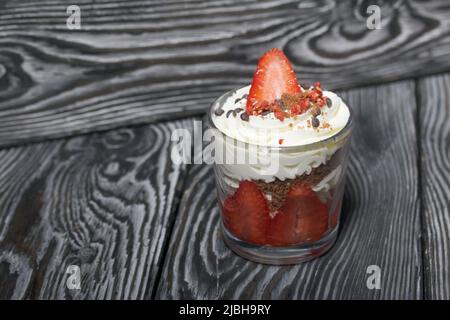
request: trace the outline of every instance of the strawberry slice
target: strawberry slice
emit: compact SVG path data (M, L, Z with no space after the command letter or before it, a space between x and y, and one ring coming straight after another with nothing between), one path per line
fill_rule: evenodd
M223 207L224 224L229 231L238 238L249 243L260 244L265 244L266 240L266 233L270 217L269 214L269 208L266 199L255 183L250 181L241 181L238 189L235 194L224 200Z
M263 105L267 106L273 104L276 100L281 98L283 94L295 95L301 92L295 73L288 59L281 50L274 48L265 53L259 60L256 71L255 71L246 106L246 111L248 115L258 114L264 111Z
M310 187L304 184L294 184L291 188L284 203L275 216L270 222L267 238L267 243L273 246L284 246L319 240L327 230L328 226L328 217L327 206L323 203L320 200Z

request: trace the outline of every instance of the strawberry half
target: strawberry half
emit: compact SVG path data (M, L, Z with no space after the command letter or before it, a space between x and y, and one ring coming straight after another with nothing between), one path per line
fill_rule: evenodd
M265 244L266 240L266 233L270 217L269 214L269 208L266 199L255 183L250 181L241 181L238 189L235 194L224 200L223 207L224 224L229 231L238 238L249 243L260 244Z
M288 59L281 50L274 48L265 53L259 60L256 71L255 71L246 106L246 113L250 115L260 114L264 110L263 105L267 106L272 105L285 94L295 95L301 92L295 73Z
M323 203L320 200L310 187L304 184L294 184L291 188L284 203L275 216L270 222L267 238L267 244L274 246L284 246L319 240L324 235L328 228L328 215L327 206Z

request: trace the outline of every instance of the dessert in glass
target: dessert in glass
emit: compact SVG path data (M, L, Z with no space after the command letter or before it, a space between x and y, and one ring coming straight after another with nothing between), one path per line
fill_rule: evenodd
M251 85L224 94L213 105L208 115L209 126L213 129L216 146L215 153L221 156L214 164L214 169L221 215L222 231L225 242L232 250L243 257L256 262L271 264L294 264L318 257L328 250L336 240L344 190L346 165L352 122L350 110L339 96L334 93L322 90L319 82L305 88L299 85L290 62L280 49L270 49L260 59Z

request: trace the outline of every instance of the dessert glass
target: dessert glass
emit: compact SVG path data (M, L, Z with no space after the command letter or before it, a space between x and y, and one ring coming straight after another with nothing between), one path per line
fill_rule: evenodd
M217 99L208 113L208 127L214 131L215 154L221 153L223 159L231 154L235 163L230 163L229 158L213 161L219 206L221 213L221 228L225 243L237 254L249 260L261 263L279 265L294 264L313 259L325 253L334 243L337 237L345 183L345 175L352 124L351 109L349 118L345 127L332 136L321 141L299 146L275 146L254 145L237 140L226 135L217 128L212 119L214 113L234 92L230 91ZM230 223L230 213L225 202L234 197L242 181L249 181L256 186L266 199L270 217L257 221L241 216L237 226ZM294 166L313 158L317 154L324 154L328 154L326 161L310 163L311 169L298 176L281 179L275 177L282 166ZM259 163L264 162L267 170L259 170L261 177L256 174L249 156ZM274 219L282 211L290 211L291 218L281 224ZM232 173L252 170L252 178L239 179ZM303 194L293 202L290 190L299 185ZM257 236L248 236L256 232Z

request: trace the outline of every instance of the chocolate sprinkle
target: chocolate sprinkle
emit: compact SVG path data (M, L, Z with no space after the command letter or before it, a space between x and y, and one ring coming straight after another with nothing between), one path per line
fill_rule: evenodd
M226 114L227 119L231 114L232 114L234 110L229 110Z
M273 111L269 110L265 110L260 114L263 116L267 115Z
M249 116L246 112L242 112L240 116L241 120L246 121L248 122L249 120Z
M311 122L312 126L315 128L317 128L320 124L320 122L318 118L316 117L312 117Z
M327 97L326 99L326 103L328 108L331 108L332 104L332 103L331 99Z
M242 97L242 99L246 99L248 96L248 94L244 94Z
M241 101L242 99L241 98L237 98L236 100L235 98L235 104Z
M244 108L239 108L241 107L234 109L234 111L236 111L238 113L244 110L242 109Z
M216 116L221 116L224 112L224 110L220 108L219 108L217 109L216 109L214 113L215 113Z
M311 114L315 117L316 117L321 114L321 111L319 107L315 106L314 106L311 111Z
M288 111L288 108L282 99L277 99L276 101L279 105L284 111Z

